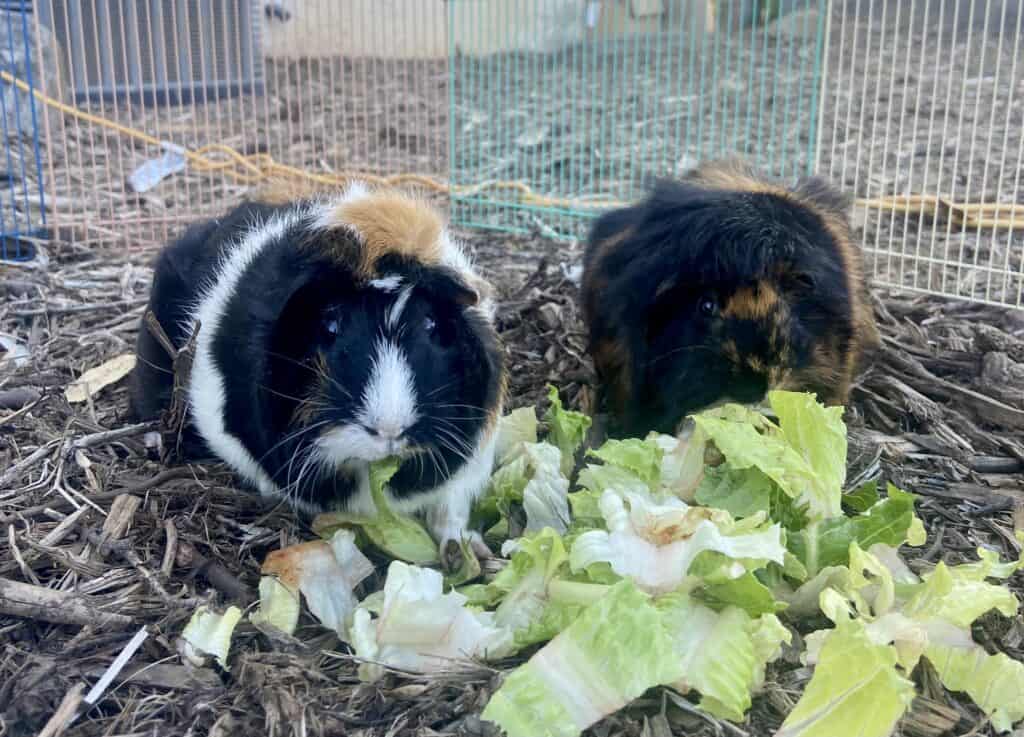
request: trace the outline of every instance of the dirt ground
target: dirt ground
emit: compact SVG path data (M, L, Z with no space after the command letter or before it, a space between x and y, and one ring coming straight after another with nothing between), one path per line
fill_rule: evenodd
M0 734L35 735L76 684L92 684L142 625L151 635L101 700L63 733L69 735L272 734L434 735L490 733L476 718L501 669L428 679L389 676L382 684L360 685L344 645L307 619L292 642L270 642L245 623L237 629L227 672L191 671L177 657L173 642L198 603L253 602L260 563L271 549L314 537L308 526L240 491L231 475L216 467L163 467L148 458L140 441L144 427L126 426L124 384L103 390L88 403L69 405L63 388L85 370L130 350L151 277L144 255L114 264L81 247L53 244L46 268L1 266L0 332L13 335L31 351L27 364L0 374L0 532L0 578L87 596L98 612L83 619L62 604L18 617L0 615ZM930 537L911 564L920 571L940 560L967 560L979 543L1016 555L1013 530L1024 525L1024 443L1024 315L984 307L889 296L877 300L887 348L856 390L851 412L851 477L878 473L921 496L920 510ZM578 254L544 240L499 237L467 234L481 264L499 285L504 301L499 320L511 362L513 405L537 402L547 381L559 384L570 406L587 406L592 389L577 313L575 287L565 276ZM741 731L664 701L657 692L593 729L592 734L771 735L810 673L789 659L779 662ZM966 734L978 717L965 700L945 696L923 671L915 675L926 692L901 727L905 735ZM1024 658L1024 620L992 616L975 633L988 648ZM1020 574L1010 584L1024 594Z

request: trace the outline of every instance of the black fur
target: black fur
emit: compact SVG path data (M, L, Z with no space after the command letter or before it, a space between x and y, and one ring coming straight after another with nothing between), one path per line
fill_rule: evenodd
M660 181L644 202L600 216L593 226L585 259L583 293L591 347L603 383L624 382L618 389L619 406L613 409L612 434L643 434L649 431L674 432L685 415L723 399L746 402L759 400L769 387L768 368L784 366L797 371L814 367L816 345L836 343L841 361L854 333L850 296L840 248L819 212L784 193L735 191L703 187L693 182ZM778 294L789 317L781 312L756 320L722 316L738 290L767 287ZM843 199L818 182L809 182L807 195L827 209L843 207ZM828 386L808 386L809 390L827 394Z
M324 234L320 245L305 221L262 249L245 272L229 301L213 341L214 361L225 381L225 427L244 445L281 489L296 484L310 443L325 429L352 421L371 370L371 347L384 330L384 311L395 296L367 286L354 272L360 245L341 228ZM476 296L453 271L394 259L380 263L382 273L400 274L416 285L395 332L414 372L420 420L406 434L413 445L432 448L433 458L409 458L390 484L396 497L433 489L463 464L463 455L471 452L489 409L497 406L503 356L491 329L465 308ZM249 204L232 211L224 220L195 226L163 252L157 262L150 307L176 346L185 343L189 313L221 258L248 225L286 208ZM139 362L132 381L132 406L138 418L154 418L168 405L171 389L170 358L143 327L138 342ZM354 476L342 470L321 476L306 473L294 496L326 509L355 492ZM423 327L428 314L437 326L433 339ZM310 398L318 405L306 413L296 412ZM326 379L318 369L319 361L326 363ZM333 334L325 327L332 319L337 330ZM191 452L203 450L198 442Z

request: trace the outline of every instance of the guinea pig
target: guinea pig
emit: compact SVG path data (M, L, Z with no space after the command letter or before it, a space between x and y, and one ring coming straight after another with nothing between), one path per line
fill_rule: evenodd
M313 514L330 509L372 514L368 469L371 462L397 455L402 461L386 492L393 507L405 513L423 513L443 552L465 538L482 557L489 553L479 534L466 530L472 503L488 482L493 466L496 426L507 387L503 351L495 329L493 293L433 208L408 194L354 184L343 192L284 203L246 202L218 220L196 224L161 253L156 264L149 307L175 347L182 347L195 331L195 348L187 383L186 455L219 458L266 497L285 499L300 511ZM137 340L138 360L131 381L131 409L138 419L157 418L170 402L173 386L171 357L144 325Z
M813 392L823 404L844 405L861 362L879 342L863 274L861 252L855 244L849 219L850 200L821 178L806 178L790 189L772 181L735 159L702 164L679 180L661 180L639 204L603 213L593 224L586 248L581 286L582 310L602 402L609 415L610 435L642 436L650 431L677 433L688 414L728 401L751 405L760 403L771 388Z

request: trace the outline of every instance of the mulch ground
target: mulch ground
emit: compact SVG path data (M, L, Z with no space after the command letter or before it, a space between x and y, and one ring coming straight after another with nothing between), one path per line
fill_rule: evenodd
M131 350L149 286L151 251L121 261L85 248L51 243L46 265L0 265L0 333L28 350L19 361L7 341L0 374L0 603L11 581L51 595L26 604L18 616L0 612L0 735L37 735L68 695L93 684L141 627L149 628L146 642L100 700L62 733L67 735L304 734L389 735L490 734L476 716L498 681L499 669L425 679L391 676L376 685L360 684L344 644L305 618L294 640L272 642L244 622L236 631L227 672L187 668L176 654L175 640L198 603L253 602L261 561L270 550L314 537L308 525L242 491L221 467L163 466L148 457L140 438L147 427L127 425L125 383L105 389L85 403L68 404L63 389L84 371ZM878 474L917 494L930 542L913 554L912 567L922 571L936 562L968 560L980 544L1017 556L1013 531L1024 523L1024 313L921 297L878 295L876 304L886 348L856 388L850 412L852 478ZM499 285L504 301L499 318L512 369L512 406L537 403L549 382L560 386L569 405L589 409L593 391L571 276L579 253L563 244L475 233L469 237L481 265ZM742 728L714 721L657 692L592 729L593 735L769 735L776 729L810 672L786 658L771 670L768 684ZM924 693L900 728L905 735L988 734L968 701L944 694L927 671L918 670ZM976 638L990 648L1024 660L1024 620L989 616L976 629ZM1010 583L1022 595L1024 581L1019 573Z

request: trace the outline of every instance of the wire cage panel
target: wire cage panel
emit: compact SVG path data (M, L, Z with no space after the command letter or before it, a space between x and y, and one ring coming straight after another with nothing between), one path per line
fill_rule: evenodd
M594 201L629 201L641 194L652 177L678 175L705 158L742 154L766 170L783 177L809 173L815 164L823 53L826 33L825 2L816 0L740 0L715 4L699 0L666 0L651 3L539 0L511 3L494 0L454 0L450 5L452 128L451 182L462 190L452 198L453 220L465 225L519 232L534 229L561 237L580 237L597 211ZM525 204L515 191L473 190L497 179L523 182L544 198Z
M72 62L67 66L75 102L127 98L145 104L181 104L216 96L231 96L259 90L263 75L262 61L253 52L259 45L259 5L255 0L72 0L41 3L41 21L55 33L58 42ZM177 47L178 51L170 57L167 50ZM188 53L179 52L183 45Z
M36 52L39 41L31 31L31 2L8 1L0 4L0 130L3 136L3 149L0 153L0 260L22 260L31 258L35 251L33 241L45 234L47 205L43 180L40 112L31 91L35 89L38 70L37 57L45 57L45 45ZM26 80L27 90L20 89L13 84L14 79Z
M1021 179L1024 166L1024 58L1022 28L1024 5L1018 0L832 0L828 81L823 112L819 169L859 198L855 215L875 284L1019 307L1024 307L1024 191Z
M50 27L60 18L73 19L65 0L39 0L47 12L40 14L39 29L61 37L62 65L45 67L49 100L48 178L57 203L51 220L75 242L89 247L150 248L162 245L196 219L218 216L264 182L265 161L321 175L425 173L444 178L448 168L447 26L444 4L433 0L285 0L273 3L248 0L145 0L74 0L80 19L100 18L87 27L118 41L102 57L93 46L73 40L89 33ZM134 91L132 79L139 79L160 98L156 107Z

